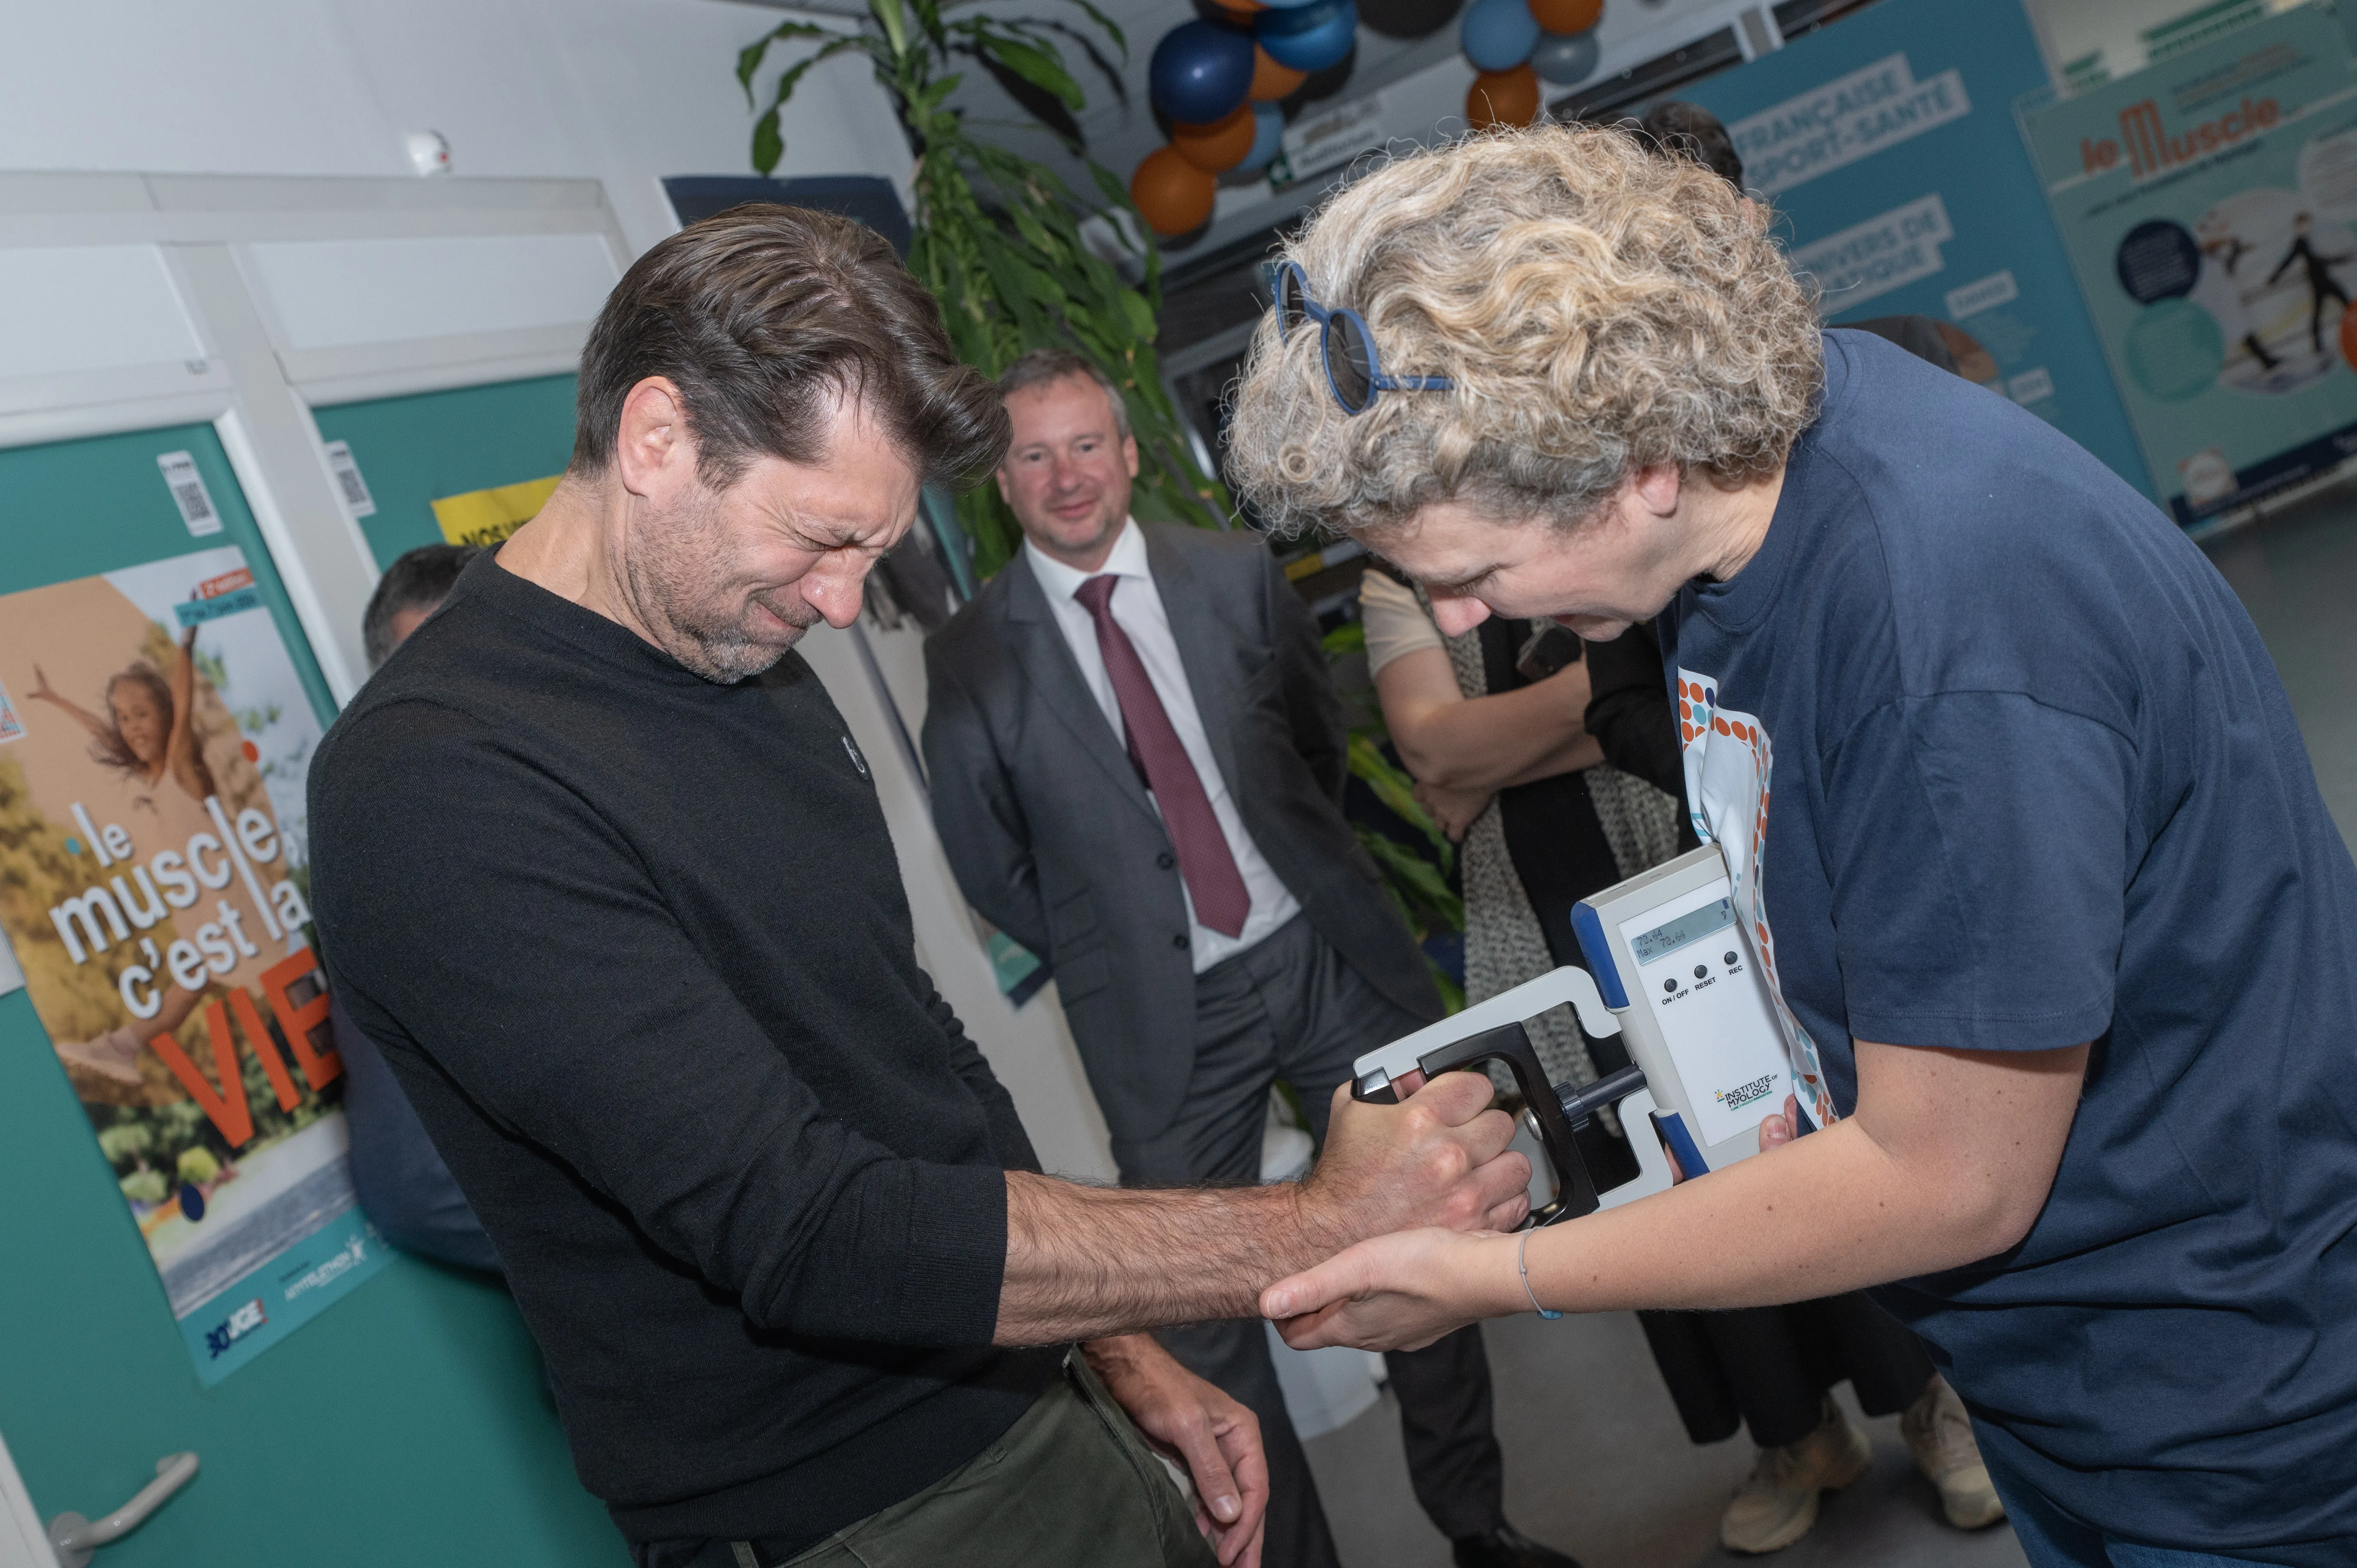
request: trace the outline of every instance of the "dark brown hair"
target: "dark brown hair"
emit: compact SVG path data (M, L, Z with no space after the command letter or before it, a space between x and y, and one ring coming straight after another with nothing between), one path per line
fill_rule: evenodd
M406 609L432 610L447 598L463 568L482 551L480 545L436 542L407 551L386 568L365 609L362 624L364 649L371 671L384 662L395 646L392 626L394 618Z
M750 204L692 225L652 247L631 266L608 296L585 346L579 376L574 473L600 473L612 459L624 401L638 382L660 375L677 386L698 447L698 471L707 485L726 486L759 455L805 465L823 461L837 400L854 400L931 482L970 483L996 467L1008 441L1009 424L993 383L957 360L935 302L877 233L845 217L774 204Z
M1686 101L1666 100L1653 105L1635 124L1641 137L1658 151L1686 158L1723 177L1739 190L1743 188L1743 166L1730 136L1722 123L1707 110Z

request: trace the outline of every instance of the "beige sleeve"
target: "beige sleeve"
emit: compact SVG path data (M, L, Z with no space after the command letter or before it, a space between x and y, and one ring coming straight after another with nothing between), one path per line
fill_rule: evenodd
M1378 672L1388 663L1406 654L1423 649L1445 650L1444 639L1412 591L1380 571L1369 570L1361 580L1361 604L1371 674Z

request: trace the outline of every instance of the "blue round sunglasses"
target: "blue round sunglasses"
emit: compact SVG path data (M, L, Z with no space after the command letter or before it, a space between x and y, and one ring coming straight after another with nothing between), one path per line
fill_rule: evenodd
M1288 261L1277 266L1273 290L1281 341L1288 339L1293 330L1314 320L1321 330L1321 358L1330 390L1339 405L1351 416L1365 413L1380 392L1453 391L1455 382L1446 376L1394 377L1383 374L1369 327L1355 310L1323 306L1312 297L1307 274L1297 263Z

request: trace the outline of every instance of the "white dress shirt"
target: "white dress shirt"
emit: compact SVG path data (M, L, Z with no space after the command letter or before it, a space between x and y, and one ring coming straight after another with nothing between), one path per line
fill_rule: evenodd
M1173 637L1166 609L1154 583L1144 535L1134 521L1126 520L1112 552L1097 573L1082 573L1054 559L1026 540L1025 552L1082 675L1118 742L1127 750L1119 703L1098 643L1094 618L1075 595L1091 576L1110 575L1120 578L1110 598L1111 614L1132 643L1200 780L1250 898L1250 911L1242 931L1233 938L1205 927L1194 918L1191 894L1187 894L1192 969L1197 974L1265 940L1298 912L1298 904L1255 846L1246 830L1213 754Z

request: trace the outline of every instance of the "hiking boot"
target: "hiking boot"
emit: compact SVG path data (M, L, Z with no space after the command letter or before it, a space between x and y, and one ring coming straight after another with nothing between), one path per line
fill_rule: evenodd
M1940 1496L1945 1519L1952 1526L1965 1530L1982 1529L2005 1518L2005 1510L1981 1456L1967 1412L1944 1379L1936 1375L1902 1417L1901 1433L1920 1471L1933 1484Z
M1751 1475L1732 1498L1721 1520L1721 1541L1730 1551L1753 1554L1778 1552L1798 1541L1814 1526L1823 1491L1842 1488L1857 1479L1870 1464L1871 1447L1867 1437L1826 1397L1822 1424L1806 1437L1791 1444L1760 1451Z

